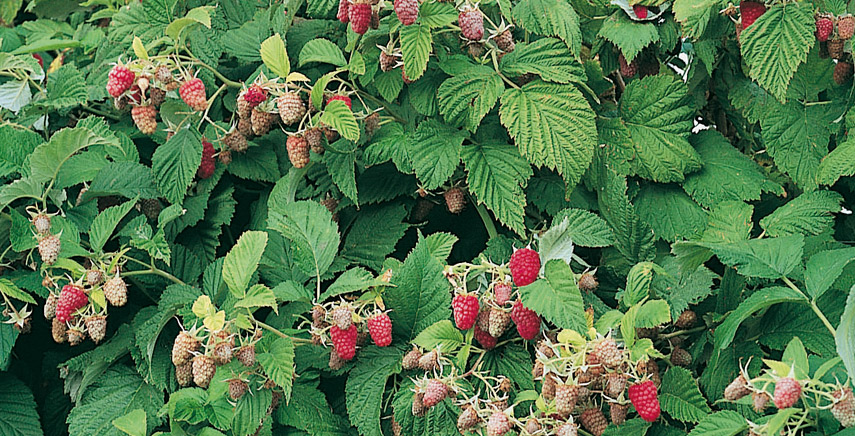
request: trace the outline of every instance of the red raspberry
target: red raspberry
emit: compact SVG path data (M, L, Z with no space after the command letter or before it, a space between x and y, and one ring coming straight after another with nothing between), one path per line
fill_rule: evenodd
M125 65L116 64L112 69L108 75L108 81L106 87L108 93L115 98L119 96L127 90L131 88L135 81L135 74L129 70Z
M358 3L354 3L349 6L348 14L351 27L356 34L364 34L368 29L370 25L372 13L370 3L362 2Z
M494 284L493 292L494 294L494 300L497 305L502 306L509 301L512 293L512 289L510 284L506 282L498 282Z
M250 108L253 108L266 100L267 96L267 92L264 88L257 84L252 84L244 94L244 100L248 103Z
M648 380L641 383L630 386L628 390L628 396L631 402L636 409L641 418L648 422L653 422L660 416L660 407L657 394L657 388L652 380Z
M819 42L823 42L828 40L833 31L833 21L828 17L821 16L817 18L815 24L816 28L815 35Z
M339 356L342 359L346 361L353 359L355 355L357 338L358 334L356 326L352 324L347 330L343 330L334 325L331 327L330 332L331 338L335 351Z
M384 313L380 313L368 319L367 324L368 331L375 344L380 347L385 347L390 345L392 341L392 326L391 321L388 315Z
M157 109L151 105L147 105L143 106L134 106L131 111L132 118L135 124L142 134L151 135L157 130L157 123L156 119L157 113Z
M843 427L847 428L855 426L855 396L853 393L852 389L847 387L840 390L835 391L832 395L835 400L831 410L834 417L840 422Z
M327 99L327 104L335 100L340 100L344 102L349 109L352 109L352 103L351 98L345 95L333 95Z
M44 68L44 62L42 56L37 53L33 53L32 56L33 58L37 60L38 63L41 68Z
M202 157L200 165L197 171L197 176L202 179L210 178L213 174L215 169L215 161L214 157L215 151L211 143L203 139L202 142Z
M468 6L461 10L458 17L459 24L463 37L469 40L475 41L479 41L483 36L484 31L483 18L481 11L476 7Z
M741 21L743 30L748 28L752 24L762 15L766 12L766 6L762 3L751 1L742 1L740 5Z
M351 4L350 0L340 0L340 1L336 18L341 22L345 24L349 22L349 8Z
M398 18L403 25L411 25L418 19L419 5L418 0L394 0L394 9Z
M444 399L445 399L448 393L448 387L438 379L430 379L427 384L422 402L425 407L430 408L434 406Z
M287 125L291 125L301 120L306 112L306 108L299 95L295 92L286 92L277 99L278 112L283 123Z
M500 436L510 431L512 427L508 417L503 411L495 410L489 418L486 427L488 436Z
M467 330L473 327L477 318L480 309L479 300L475 295L467 294L457 294L452 301L452 307L456 326L462 330Z
M777 381L774 390L773 402L778 409L785 409L793 406L797 401L801 395L802 391L802 386L796 380L791 377L784 377Z
M845 15L838 18L837 24L838 34L838 38L845 41L851 39L855 33L855 18L851 15Z
M515 251L511 257L509 263L509 270L516 286L525 286L531 284L536 280L540 270L541 262L538 254L535 250L528 248L524 248Z
M465 207L466 203L466 199L463 190L457 187L453 187L445 192L443 195L448 211L453 214L458 214L462 212Z
M298 136L289 136L286 141L286 147L289 158L292 164L296 168L303 168L310 162L310 148L308 142L305 138Z
M62 322L66 322L70 320L73 313L88 304L88 298L81 288L71 284L63 286L57 302L56 313L56 319Z
M474 325L474 337L481 345L484 349L489 350L493 349L497 344L498 340L485 331L481 329L478 325Z
M515 324L518 332L523 339L528 340L534 339L540 330L541 321L537 313L530 309L524 307L521 301L518 300L514 305L511 313L511 317Z
M646 19L648 15L648 8L642 5L633 5L633 10L636 16L640 19Z
M180 96L185 103L194 111L202 111L206 110L208 105L206 95L205 86L201 79L197 78L193 78L186 81L180 86L179 91Z

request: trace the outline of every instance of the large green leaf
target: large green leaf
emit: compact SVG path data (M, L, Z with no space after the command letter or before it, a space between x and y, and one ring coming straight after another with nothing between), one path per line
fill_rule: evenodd
M583 333L586 329L586 324L582 297L574 279L572 271L567 263L560 260L550 260L544 267L545 280L541 279L527 286L520 288L521 297L524 305L560 328L572 329Z
M116 228L116 227L125 216L136 204L136 200L130 200L121 205L108 208L99 214L93 221L89 230L90 238L90 246L93 251L100 252L103 248L105 244Z
M554 36L561 39L575 56L580 56L582 38L578 15L568 2L564 0L522 0L513 9L513 15L516 21L521 27L530 32L547 36Z
M503 56L500 61L500 70L505 74L517 76L529 73L538 74L545 81L561 83L568 83L572 81L578 81L585 75L580 63L574 59L561 41L553 38L543 38L528 44L522 43L517 45L514 51Z
M785 3L772 6L739 36L743 58L749 67L749 75L779 100L783 101L790 81L800 64L806 61L808 53L816 40L814 35L815 25L812 7L801 3Z
M843 315L841 316L840 321L835 337L838 355L840 356L849 374L855 373L855 285L850 290Z
M672 242L679 239L693 239L700 236L705 230L707 223L707 218L704 210L689 197L682 189L674 185L661 185L651 183L643 186L635 200L635 205L640 217L650 224L655 235L667 241Z
M709 415L702 419L689 434L691 436L735 436L744 432L748 425L746 419L740 414L736 412L728 410L724 410Z
M270 228L279 232L291 242L294 259L302 272L311 276L320 277L325 273L331 264L337 252L340 241L336 223L332 219L331 213L320 203L313 201L298 201L274 207L270 210L269 223Z
M88 147L97 145L118 146L118 140L102 137L85 128L67 128L59 131L52 136L49 142L42 144L35 148L29 158L30 166L30 179L42 183L53 180L57 177L62 165L76 153Z
M38 436L43 434L33 395L29 388L10 373L5 372L0 375L0 434L7 436Z
M357 364L348 376L345 388L347 409L351 421L364 436L383 436L380 424L380 417L384 391L388 377L401 371L401 358L403 353L395 347L388 347L382 348L372 346L360 351Z
M438 89L437 94L440 112L448 122L458 125L462 125L472 132L476 131L482 119L494 106L499 96L504 90L504 84L500 76L491 68L474 65L463 74L446 79Z
M653 232L647 223L641 220L635 208L630 202L627 196L627 183L626 179L607 168L602 168L596 181L602 188L597 198L601 214L611 228L615 236L615 246L629 263L633 264L638 262L652 260L655 255L654 243L656 239Z
M711 411L690 371L679 367L671 367L662 378L662 390L659 395L659 400L663 411L679 421L696 423L705 418Z
M743 301L734 311L730 313L724 321L715 331L715 344L720 350L731 344L738 328L742 322L756 312L769 307L775 304L787 302L807 302L804 296L798 292L790 288L784 287L767 287L756 292Z
M844 269L850 262L855 261L855 247L822 251L811 256L806 265L805 274L805 289L808 295L813 299L817 299L829 289L838 277L842 274Z
M290 338L284 337L277 337L267 348L264 353L259 353L257 357L259 363L267 375L282 389L286 403L291 397L291 391L294 378L295 369L294 364L294 343Z
M320 119L323 123L330 126L340 133L342 137L352 141L358 141L360 134L360 130L352 111L342 100L333 100L326 105Z
M656 75L632 82L626 88L620 100L620 112L635 151L635 158L631 163L636 173L642 177L661 182L683 181L684 175L701 167L700 157L686 139L693 125L693 118L695 111L691 104L686 85L681 81L669 75Z
M159 190L170 203L181 203L185 196L188 188L194 177L201 163L202 145L199 138L188 129L181 129L176 133L163 145L156 149L152 158L152 170Z
M426 189L435 189L444 183L450 178L460 161L461 146L467 134L433 119L420 123L411 141L406 142L407 153L410 158L417 177Z
M778 167L789 175L800 188L807 190L815 189L818 185L817 178L820 164L827 152L830 133L829 126L833 115L827 106L817 105L805 105L799 102L792 101L783 105L775 103L764 114L760 120L763 141Z
M516 148L510 145L499 143L478 143L467 146L462 149L462 157L468 173L467 178L470 192L474 194L479 202L485 203L489 209L493 211L498 220L520 235L525 233L524 220L526 200L525 194L523 189L532 173L530 166L524 161Z
M400 32L400 40L403 64L403 68L409 80L416 80L422 76L425 72L432 48L432 38L430 27L424 24L415 24L403 27Z
M855 136L852 136L842 143L838 144L834 150L822 159L818 169L817 180L819 184L828 185L833 185L841 177L855 175Z
M651 22L637 22L629 18L627 14L622 10L617 10L604 21L602 26L599 31L598 36L603 38L611 42L618 47L628 62L632 62L644 47L659 41L660 35L655 25Z
M502 95L500 114L502 124L506 126L523 156L534 165L547 167L558 171L570 186L575 185L590 164L597 136L593 113L589 105L577 88L570 84L554 84L536 80L520 88L510 88Z
M599 216L591 212L581 209L567 208L556 213L553 219L553 223L561 223L566 219L568 222L568 233L574 245L585 247L605 247L613 244L614 240L614 235L606 222Z
M841 195L833 191L813 191L802 194L780 207L760 221L760 226L771 236L781 236L794 234L817 235L823 232L833 224L833 213L840 212L840 206L843 199Z
M245 296L248 285L260 261L268 240L267 233L259 231L249 231L242 234L234 246L225 257L222 272L223 280L227 285L232 294L239 298Z

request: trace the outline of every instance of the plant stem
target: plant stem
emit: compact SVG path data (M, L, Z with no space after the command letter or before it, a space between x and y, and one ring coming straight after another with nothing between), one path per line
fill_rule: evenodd
M669 339L677 336L686 335L702 331L706 329L706 325L697 327L685 330L681 330L666 334L659 335L659 338L665 339Z
M153 264L148 264L131 257L127 256L122 256L126 259L143 266L146 266L150 269L146 270L130 271L123 273L123 275L129 276L145 274L154 274L169 280L176 284L187 285L185 283L176 277L169 273L165 271L159 269Z
M473 202L475 204L475 208L483 222L490 239L497 237L497 230L484 205Z
M290 339L297 344L302 344L300 343L307 344L312 342L306 339L293 337L287 335L283 333L277 329L267 324L257 320L255 320L256 325L260 327L273 333L282 338Z
M830 332L832 336L836 338L836 330L817 305L815 299L811 299L810 304L811 308L818 317ZM783 277L782 280L789 287L803 296L807 300L808 300L807 296L787 277Z

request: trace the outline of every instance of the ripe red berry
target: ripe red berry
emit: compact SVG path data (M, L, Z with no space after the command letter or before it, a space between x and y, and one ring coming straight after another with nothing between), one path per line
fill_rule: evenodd
M330 332L331 338L335 351L339 356L342 359L346 361L351 360L355 356L357 339L358 334L356 325L352 324L349 329L343 330L334 325L331 327Z
M63 286L57 302L56 312L55 317L61 322L66 322L70 320L73 313L88 304L88 298L81 288L71 284Z
M259 104L265 101L267 97L267 92L264 88L257 84L252 84L247 90L244 94L244 100L249 104L250 108L253 108Z
M457 294L452 301L452 306L455 323L458 328L462 330L468 330L475 324L480 308L479 300L475 295L467 294Z
M289 136L286 141L286 147L289 158L293 166L298 169L306 166L310 160L310 148L308 142L305 138L298 136Z
M536 280L540 270L541 262L538 254L535 250L528 248L524 248L515 251L512 255L509 262L509 266L514 283L518 286L525 286L531 284Z
M444 399L445 399L448 393L448 387L438 379L430 379L427 384L422 402L425 407L430 408L434 406Z
M131 111L132 118L135 124L142 134L151 135L157 130L157 123L156 119L157 113L157 109L152 105L147 105L143 106L134 106Z
M337 95L339 94L328 97L327 104L335 100L340 100L344 102L349 109L352 109L352 103L351 98L345 95Z
M541 321L537 313L523 306L522 302L518 300L514 305L511 313L511 317L515 324L518 332L523 339L530 340L534 339L537 335L539 333Z
M476 324L474 327L474 337L481 345L484 349L489 350L495 348L498 342L498 339L492 336L487 332L483 330Z
M816 28L815 33L816 38L821 42L827 41L833 31L833 21L828 17L817 17L815 24Z
M640 19L646 19L648 15L648 10L646 6L640 5L633 5L633 10L636 16Z
M795 404L801 395L802 391L802 386L796 380L791 377L784 377L777 381L774 390L773 402L778 409L783 409L791 407Z
M752 24L762 15L766 12L766 8L763 3L751 1L742 1L740 5L741 23L742 21L742 29L747 29Z
M350 0L340 0L336 18L341 22L345 24L349 23L349 8L351 4Z
M203 139L202 142L202 157L200 165L197 170L197 176L202 179L210 178L213 174L215 169L215 161L214 157L215 151L211 143Z
M657 388L652 380L648 380L641 383L630 386L628 390L628 396L631 402L636 409L641 418L648 422L653 422L660 416L660 405L658 399Z
M403 25L410 25L414 23L418 17L419 8L419 4L418 0L394 0L394 9L398 18Z
M348 9L349 21L354 32L361 35L367 31L370 25L372 13L371 8L371 3L363 2L351 4Z
M392 341L392 326L391 321L388 315L384 313L375 315L367 320L367 326L369 334L376 345L380 347L385 347L390 345Z
M180 96L185 103L194 111L203 111L207 109L207 100L205 86L201 79L197 78L193 78L186 81L180 86L179 91Z
M483 18L481 11L476 7L467 6L463 8L458 15L458 20L462 35L466 39L474 41L479 41L483 36L484 31Z
M106 87L107 90L110 95L115 98L121 95L122 93L131 88L135 81L135 74L123 65L115 65L108 75L108 81Z

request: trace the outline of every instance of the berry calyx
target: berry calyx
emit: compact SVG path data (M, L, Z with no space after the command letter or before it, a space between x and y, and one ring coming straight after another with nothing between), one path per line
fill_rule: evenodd
M541 262L538 254L535 250L528 248L524 248L515 251L512 255L509 262L509 266L513 280L515 285L520 287L528 285L532 283L536 280L540 270Z
M457 294L452 301L452 306L455 323L457 327L462 330L467 330L472 328L477 318L480 308L479 300L475 295L469 294Z
M653 422L660 416L660 405L658 399L658 395L656 386L652 380L646 380L644 382L630 386L628 390L628 397L641 418L648 422Z

